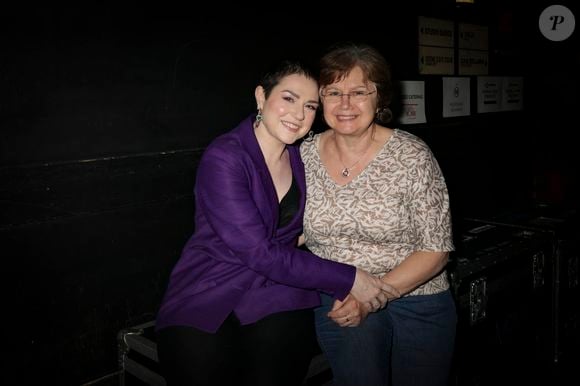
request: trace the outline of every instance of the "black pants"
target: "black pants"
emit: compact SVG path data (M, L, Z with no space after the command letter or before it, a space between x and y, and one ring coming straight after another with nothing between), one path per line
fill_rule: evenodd
M297 386L301 384L307 372L310 361L317 349L312 309L273 314L251 325L242 326L232 313L215 334L208 333L189 327L167 327L158 332L158 353L161 370L169 386L233 385L272 386Z

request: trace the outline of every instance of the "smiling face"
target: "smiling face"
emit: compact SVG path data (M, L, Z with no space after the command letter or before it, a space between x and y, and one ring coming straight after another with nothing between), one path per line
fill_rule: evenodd
M285 144L291 144L304 136L310 129L313 123L319 103L318 88L316 81L303 75L297 74L291 74L280 79L279 83L274 86L267 97L264 89L261 85L256 88L255 94L258 107L261 111L263 118L256 130L265 130L270 137Z
M345 135L359 133L369 128L374 119L377 108L377 96L376 89L373 83L366 81L363 72L359 66L355 66L344 78L340 79L336 82L321 88L321 95L343 95L337 100L331 100L328 98L322 97L324 118L326 122L331 128L337 132ZM356 95L365 96L359 98Z

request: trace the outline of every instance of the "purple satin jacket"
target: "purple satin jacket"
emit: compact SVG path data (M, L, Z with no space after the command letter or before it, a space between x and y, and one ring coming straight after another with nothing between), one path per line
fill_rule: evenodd
M158 330L168 326L191 326L207 332L215 332L233 310L242 324L252 323L272 313L318 306L320 301L318 291L324 292L342 300L350 292L356 272L354 267L320 258L296 247L297 237L301 234L306 192L304 169L297 146L288 146L292 171L300 192L299 210L288 224L278 230L279 205L274 185L253 130L254 114L243 121L233 130L215 139L208 147L202 157L197 172L195 188L196 208L195 219L196 227L171 274L167 290L157 315L156 326Z

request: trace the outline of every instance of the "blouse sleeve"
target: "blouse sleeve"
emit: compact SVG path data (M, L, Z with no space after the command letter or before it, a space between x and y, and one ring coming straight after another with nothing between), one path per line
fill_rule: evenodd
M450 251L454 250L452 235L451 219L449 197L445 181L438 163L429 148L425 145L419 149L417 166L411 171L411 192L410 203L417 240L417 244L420 250L427 251Z

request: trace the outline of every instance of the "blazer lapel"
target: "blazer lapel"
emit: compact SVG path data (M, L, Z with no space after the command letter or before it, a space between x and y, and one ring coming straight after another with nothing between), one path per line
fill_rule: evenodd
M258 179L258 183L252 186L253 189L263 189L260 195L258 191L252 192L257 199L256 203L265 221L270 220L268 225L272 227L272 233L275 231L279 216L278 211L278 205L277 194L263 155L254 132L253 125L255 118L255 113L242 122L238 128L239 140L245 150L252 160L254 171L249 170L249 175L255 175Z

